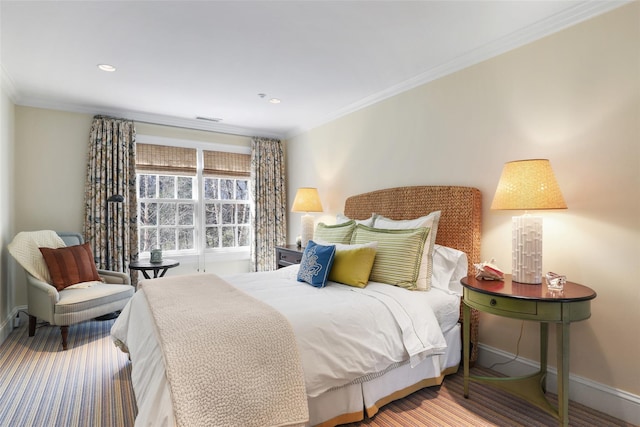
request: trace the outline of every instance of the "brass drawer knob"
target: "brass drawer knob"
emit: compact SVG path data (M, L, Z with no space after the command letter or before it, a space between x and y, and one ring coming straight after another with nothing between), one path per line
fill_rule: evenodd
M490 301L490 305L492 306L496 306L497 305L497 301L496 300L492 298Z

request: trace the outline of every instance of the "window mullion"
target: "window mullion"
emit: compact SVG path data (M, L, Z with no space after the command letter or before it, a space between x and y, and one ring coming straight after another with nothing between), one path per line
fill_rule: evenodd
M196 234L196 248L198 256L198 271L206 272L206 231L205 224L206 220L204 196L204 187L203 170L204 166L203 151L200 147L197 150L196 192L195 196L196 204L196 216L195 220L197 225L195 232Z

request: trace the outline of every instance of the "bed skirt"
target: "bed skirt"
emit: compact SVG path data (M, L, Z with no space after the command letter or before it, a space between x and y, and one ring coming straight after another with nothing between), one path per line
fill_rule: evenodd
M328 427L360 421L366 417L372 417L385 405L393 401L404 397L425 387L440 385L446 376L457 372L461 359L461 328L459 323L444 335L448 346L446 354L429 358L413 368L407 363L387 371L383 374L363 381L353 382L345 386L328 391L317 397L308 399L311 426ZM441 365L438 370L433 364Z

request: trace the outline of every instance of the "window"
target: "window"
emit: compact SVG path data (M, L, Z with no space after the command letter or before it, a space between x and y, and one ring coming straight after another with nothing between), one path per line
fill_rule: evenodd
M157 247L170 254L200 254L206 252L226 252L236 250L247 250L250 244L251 228L250 222L251 204L249 182L250 155L190 148L165 146L139 143L137 147L137 171L139 250L142 255Z
M250 230L250 213L248 181L239 179L226 179L204 177L204 195L206 248L220 248L249 246Z
M147 252L158 247L165 251L176 251L195 250L195 230L196 226L195 213L197 207L194 195L194 177L151 174L137 174L138 190L138 200L139 252Z

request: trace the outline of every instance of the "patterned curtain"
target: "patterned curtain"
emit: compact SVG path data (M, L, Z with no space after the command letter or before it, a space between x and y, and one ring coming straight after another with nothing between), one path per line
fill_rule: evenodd
M254 208L252 214L252 226L254 233L251 248L251 271L266 271L276 269L275 245L282 245L286 243L286 198L285 177L284 154L280 140L261 138L253 138L251 145L251 187L253 192Z
M126 272L129 262L138 258L137 201L135 183L136 133L134 123L128 120L99 116L95 116L90 130L88 163L85 187L85 217L83 229L85 241L90 242L98 269Z

